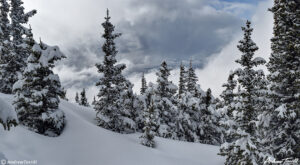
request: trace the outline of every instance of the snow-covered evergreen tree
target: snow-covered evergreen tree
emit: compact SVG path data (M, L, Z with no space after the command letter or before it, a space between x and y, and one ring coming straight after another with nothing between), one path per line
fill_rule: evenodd
M272 45L271 44L272 51L269 63L267 65L270 72L268 78L270 82L271 92L270 97L272 105L265 117L269 121L267 130L268 132L265 141L269 141L268 147L268 152L278 160L289 158L300 158L300 106L299 102L300 98L300 35L300 0L274 0L274 6L270 9L274 15L274 19L273 38L271 39Z
M20 0L11 0L11 9L10 16L11 20L10 29L10 33L12 38L9 47L9 51L5 53L4 60L3 64L0 65L0 69L2 82L2 89L1 91L8 94L12 93L12 87L15 82L21 77L22 73L26 66L26 61L31 52L30 48L26 48L26 40L28 40L28 35L32 32L26 28L22 25L27 23L30 17L32 17L36 12L36 10L33 10L27 13L24 12L23 2Z
M217 111L216 110L216 105L214 101L214 97L212 95L211 89L208 89L205 94L199 102L200 111L198 116L200 117L198 122L198 126L197 130L199 138L199 142L205 144L220 145L221 143L221 128L220 130L218 119L219 121L219 115Z
M235 79L234 81L234 76L235 76L233 72L231 71L228 77L227 83L225 83L221 86L225 87L225 89L221 94L220 96L222 99L223 100L222 107L226 106L230 106L231 103L233 103L235 95L234 93L234 89L235 89L237 85L237 81ZM229 110L228 112L229 116L232 116L232 111Z
M76 91L75 102L79 104L80 102L79 103L79 98L78 91L77 93Z
M80 94L80 98L79 105L85 106L88 107L90 106L86 97L86 92L84 88Z
M7 1L8 0L0 0L0 46L0 92L3 93L10 93L11 91L11 83L7 83L9 82L6 76L7 76L6 72L7 64L9 60L10 50L10 22L8 18L9 8L10 7Z
M178 89L179 87L178 92L178 97L180 98L182 94L186 92L188 90L186 89L187 83L187 72L183 64L181 62L180 68L180 72L179 83L178 87L179 85Z
M142 74L141 85L142 85L140 90L140 94L142 95L146 92L147 88L147 83L145 78L144 73Z
M93 100L92 105L95 106L97 101L96 100L96 96L94 96Z
M155 109L154 102L151 98L151 102L149 106L149 107L146 108L144 112L144 124L143 133L141 137L141 144L145 145L145 146L154 148L155 146L155 141L154 141L156 125L155 122Z
M234 72L231 71L228 77L227 83L225 83L221 86L225 87L225 90L221 93L220 98L221 96L222 100L218 108L219 113L221 116L221 118L219 122L221 126L223 137L224 137L226 142L231 142L233 139L232 135L233 136L230 132L230 131L236 129L230 127L234 127L233 120L233 112L235 109L236 97L235 99L236 93L234 90L235 90L237 85L237 81L233 78L235 78L235 76Z
M155 97L154 101L155 107L156 105L159 110L159 116L158 123L159 127L158 132L157 132L159 136L167 138L173 138L175 139L177 137L176 132L176 117L178 113L177 109L175 96L177 89L177 87L168 79L170 75L170 70L168 67L166 62L164 60L161 65L159 71L156 73L157 77L157 86L155 90Z
M52 70L51 70L54 66L54 62L66 57L60 52L59 47L51 47L41 42L38 44L36 44L31 34L30 36L30 40L27 41L28 47L31 47L31 53L27 61L28 62L27 66L23 72L22 78L15 83L13 87L13 91L15 92L15 97L14 104L20 124L21 124L38 133L43 134L49 136L56 136L60 135L63 130L65 122L64 120L65 118L63 111L58 109L59 103L59 96L63 93L58 75L54 74Z
M197 95L196 89L198 78L195 73L195 71L192 65L192 61L190 61L190 65L188 70L187 73L187 90L191 93L195 95Z
M184 141L195 142L199 142L199 137L197 134L197 130L199 122L200 115L199 99L187 91L184 92L178 100L178 105L177 103L179 113L177 117L176 130L178 139Z
M142 95L136 96L134 103L135 116L135 120L138 133L139 132L144 132L144 123L145 125L144 117L144 113L150 106L151 102L155 100L155 90L157 86L154 84L150 82L147 86L147 88L144 94ZM157 121L158 116L157 115L157 109L155 112L155 118ZM158 126L156 125L154 130L156 131Z
M229 132L231 137L233 137L233 141L224 143L221 147L220 152L221 155L226 156L226 165L238 164L242 164L257 165L262 164L262 160L263 156L260 150L260 146L257 134L257 129L256 125L257 117L260 111L261 106L259 97L261 88L260 85L264 84L264 76L263 71L259 70L254 70L254 67L265 63L265 60L263 58L257 57L253 60L254 53L259 49L253 41L252 42L251 35L253 30L251 27L251 23L247 20L246 27L241 28L244 32L244 39L239 42L238 48L242 54L241 59L235 60L243 67L236 70L235 73L237 76L237 80L241 87L240 91L237 94L237 103L233 106L235 106L235 110L233 112L233 119L235 127L230 127L236 129Z
M146 102L146 97L148 89L147 87L147 89L143 95L135 95L135 97L133 105L133 115L136 126L136 131L139 132L143 132L144 124L144 112L147 107Z
M60 96L61 99L68 101L68 98L66 97L67 93L67 90L64 88L62 88L62 92L63 91L61 95Z
M133 99L132 84L127 80L126 80L122 74L122 71L127 67L123 64L117 64L116 56L118 52L116 48L114 40L122 34L114 33L114 27L110 21L109 11L107 9L107 16L105 17L105 21L102 25L104 29L103 39L105 39L105 43L103 44L102 49L105 54L103 64L96 64L99 73L104 74L96 84L100 89L98 96L99 99L94 107L97 113L96 118L99 126L114 131L124 133L134 132L135 128L135 123L133 119Z

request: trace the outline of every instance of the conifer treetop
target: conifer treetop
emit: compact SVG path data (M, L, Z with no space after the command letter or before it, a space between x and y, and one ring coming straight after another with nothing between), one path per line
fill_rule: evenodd
M254 66L255 66L266 63L266 62L263 58L259 57L257 57L253 60L252 61L255 52L259 49L256 44L257 43L254 43L251 37L253 30L253 29L251 26L251 22L247 20L246 25L245 27L242 27L242 31L244 31L244 37L243 39L239 41L239 45L237 46L240 51L241 52L242 52L242 58L235 61L245 67L251 68Z

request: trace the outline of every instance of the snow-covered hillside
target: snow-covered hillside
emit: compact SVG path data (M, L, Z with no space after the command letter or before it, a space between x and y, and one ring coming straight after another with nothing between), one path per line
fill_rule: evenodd
M114 133L96 126L94 119L96 114L92 108L85 108L62 100L60 107L65 112L67 123L64 132L58 137L48 137L29 131L21 126L14 127L9 131L4 131L2 126L0 130L0 156L5 157L9 160L37 160L37 164L42 165L131 165L218 165L222 165L225 159L217 155L219 147L194 143L182 142L159 138L154 138L157 144L156 148L152 149L139 144L139 138L140 134L125 135ZM0 100L5 100L6 103L11 104L13 96L0 94Z

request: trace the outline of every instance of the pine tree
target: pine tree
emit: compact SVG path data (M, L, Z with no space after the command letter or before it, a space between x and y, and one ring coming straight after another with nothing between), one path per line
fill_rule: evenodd
M5 84L1 87L1 91L8 94L12 94L12 87L15 82L21 77L22 73L26 66L26 61L31 52L30 48L24 47L26 44L27 37L23 37L30 35L30 31L22 25L27 23L30 17L32 17L36 12L36 10L33 10L27 13L24 12L23 2L20 0L11 0L11 6L10 19L11 17L10 31L12 39L9 45L9 51L5 53L4 60L3 64L0 65L2 84Z
M152 100L150 105L146 110L145 108L144 117L144 124L143 133L141 137L141 144L146 146L149 147L154 148L155 146L155 141L154 141L156 125L155 124L155 110L154 101Z
M146 92L147 88L147 83L143 72L141 82L142 86L140 92L141 96L142 95Z
M267 130L268 132L265 141L269 141L268 148L268 152L278 160L289 158L300 158L300 106L299 102L300 96L300 38L300 4L299 0L274 0L274 6L270 9L274 16L274 25L273 32L274 36L271 40L272 44L272 51L269 63L267 65L270 73L268 76L271 86L271 93L268 97L271 99L272 105L266 114L269 121Z
M76 92L75 101L75 102L79 104L79 97L78 92Z
M96 97L94 96L93 100L92 105L95 106L97 101L96 102Z
M188 70L187 85L187 90L191 93L195 95L197 94L196 90L196 86L198 79L195 73L195 69L194 71L192 64L192 61L190 61L190 65Z
M198 137L197 132L199 121L199 116L200 108L198 103L200 100L187 91L184 92L178 100L178 104L177 104L179 112L177 119L176 128L177 135L179 140L191 142L199 142L199 135Z
M187 74L187 70L186 72L185 68L181 62L180 69L179 85L178 96L180 98L182 94L186 92Z
M60 97L62 99L68 101L68 98L66 97L67 91L65 88L62 88L62 92L63 91Z
M133 85L127 80L126 80L122 74L122 72L126 67L126 65L122 64L115 65L117 64L116 56L118 52L116 48L114 40L122 34L117 33L113 33L115 28L110 21L109 11L107 9L107 16L105 17L105 21L102 25L104 28L104 32L103 37L105 40L104 46L103 44L102 49L105 54L103 64L96 64L99 73L103 73L103 78L102 76L96 85L101 88L100 89L98 96L99 99L94 107L97 113L96 117L99 126L114 131L124 133L134 132L135 128L135 123L133 119L133 114L132 110L133 104L133 94L132 89Z
M157 77L157 87L155 90L155 97L154 104L158 105L159 113L159 119L158 123L159 127L158 132L157 132L159 136L167 138L175 138L177 137L176 132L176 122L177 110L175 96L177 89L177 87L170 81L168 79L170 75L170 70L168 67L166 61L162 62L161 66L158 72L156 73Z
M198 130L197 130L199 138L199 142L205 144L220 145L221 143L221 130L219 127L218 123L219 115L217 111L216 110L216 105L214 101L214 99L212 95L211 89L209 88L204 96L201 98L199 108L200 106L200 111L198 116L200 117L198 124Z
M237 81L233 78L235 78L235 76L234 72L230 72L229 76L228 77L227 83L226 83L221 86L225 87L225 89L220 96L222 99L222 100L218 108L219 112L219 113L221 116L220 122L219 122L221 126L223 137L224 137L226 142L232 142L233 138L231 133L230 132L230 131L236 129L234 128L233 119L233 111L235 110L236 98L236 92L233 90L235 90L237 85Z
M5 93L10 93L11 91L11 85L6 82L8 81L7 79L6 70L6 66L9 60L10 46L10 22L8 18L9 9L10 7L6 0L0 0L0 45L0 88L0 92Z
M220 96L223 100L222 107L229 106L230 106L230 105L234 100L235 95L234 93L234 89L235 89L237 85L237 81L235 79L234 81L235 74L232 72L231 71L228 77L227 83L226 83L221 86L225 87L225 89ZM229 110L228 113L229 116L232 116L232 111Z
M157 87L156 85L150 82L147 86L147 88L144 94L142 95L136 96L135 101L134 99L135 120L138 133L139 132L144 132L145 119L144 118L145 110L147 110L150 106L153 100L154 102L155 98L155 91ZM155 113L155 120L157 120L158 116L156 115L158 114L156 110ZM156 132L158 125L155 125L155 127L154 131ZM156 106L155 104L154 106ZM156 122L158 121L154 121Z
M86 96L86 92L84 88L80 94L81 96L79 103L79 105L85 106L88 107L90 106L88 102Z
M60 52L59 47L51 47L41 42L37 45L33 39L32 35L30 35L30 40L28 40L28 46L31 47L32 52L28 58L28 63L26 69L24 70L22 78L15 83L13 87L13 91L15 92L15 97L14 104L20 124L21 124L38 133L43 134L49 136L56 136L60 135L63 130L65 122L64 121L65 117L63 111L58 109L59 103L59 96L63 93L58 75L54 74L52 70L51 70L54 66L54 62L66 57Z
M235 110L233 112L233 119L236 129L230 132L234 140L231 142L227 142L222 145L220 150L220 154L226 157L225 165L240 164L255 165L262 164L262 159L261 155L260 146L258 139L256 123L257 119L261 106L259 97L260 93L260 85L264 83L264 78L263 71L259 70L255 70L252 68L265 63L265 60L259 57L253 59L254 53L259 49L253 41L252 42L251 35L253 30L250 25L252 24L248 20L245 27L241 28L244 32L244 39L239 42L238 48L242 54L241 59L235 61L243 67L238 69L234 72L238 76L237 80L241 87L240 91L238 94L237 102L235 106Z

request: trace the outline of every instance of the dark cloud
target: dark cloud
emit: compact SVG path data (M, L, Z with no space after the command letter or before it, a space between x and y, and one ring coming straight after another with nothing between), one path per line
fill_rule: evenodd
M119 51L118 60L126 59L133 65L128 65L127 73L145 71L158 66L162 60L168 60L171 66L179 65L180 61L188 61L192 58L196 66L200 68L204 66L208 57L219 52L225 44L231 41L236 31L239 31L242 24L242 19L222 10L217 10L209 5L207 1L166 0L146 0L142 1L138 0L130 1L130 10L138 16L129 21L125 18L115 23L117 31L123 33L122 37L117 40L117 44ZM101 49L102 42L100 33L97 35L89 36L81 42L77 42L70 47L66 49L66 53L69 58L65 65L76 67L76 72L84 68L94 66L95 61L100 62L103 56ZM99 26L98 32L102 31L102 27Z
M191 59L195 67L202 68L206 65L209 57L220 52L222 48L230 42L243 24L242 18L231 11L244 11L245 5L226 3L216 0L127 0L122 1L123 6L118 4L117 0L113 0L107 3L115 4L111 8L112 21L116 28L116 32L120 32L123 34L120 38L116 40L119 53L117 57L119 62L126 63L127 67L124 73L125 77L129 77L136 73L151 71L153 68L157 68L163 60L167 60L170 67L175 68L183 61L187 65ZM52 9L61 2L58 0L53 0L47 5L40 4L41 10L41 17L36 17L34 27L45 27L43 28L37 28L37 34L49 39L50 43L57 43L65 53L68 58L59 63L57 70L61 77L63 85L67 88L86 88L94 86L101 75L95 70L95 64L103 60L103 53L101 49L103 42L101 35L104 31L100 23L104 21L105 9L99 10L94 6L103 6L104 0L89 0L85 3L78 1L74 2L69 0L60 3L75 5L62 10L58 10L57 13L52 13ZM73 8L82 8L85 11L81 14ZM56 29L47 30L50 25ZM65 10L69 10L68 14L64 14ZM41 3L37 0L35 3ZM45 22L46 19L50 21Z

